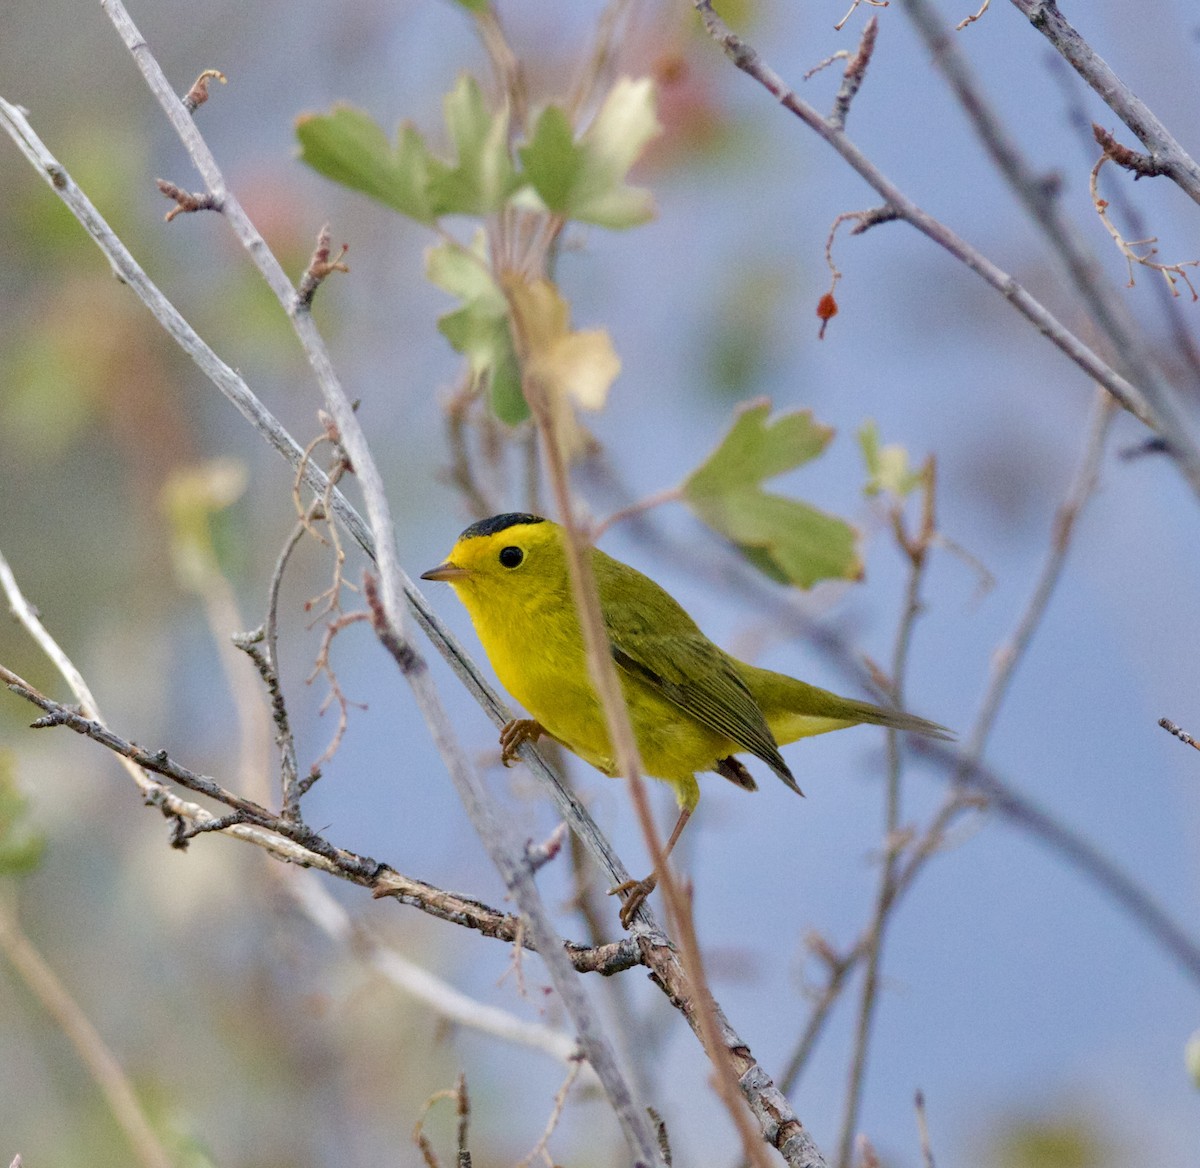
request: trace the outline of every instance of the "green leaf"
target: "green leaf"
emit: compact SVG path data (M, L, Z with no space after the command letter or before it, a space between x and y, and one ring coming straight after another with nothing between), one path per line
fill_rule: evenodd
M459 5L473 14L479 14L487 11L489 7L489 0L455 0Z
M624 179L648 142L661 131L655 112L655 92L651 78L617 80L591 125L576 142L567 114L558 106L547 107L538 118L529 142L519 150L525 174L544 209L573 219L615 229L628 228L652 218L654 207L649 191L628 185Z
M571 125L565 112L557 106L548 106L538 117L529 143L518 151L524 170L524 176L533 186L547 210L566 216L572 211L571 201L580 180L584 165L582 152L575 142Z
M850 524L800 501L763 491L762 482L806 463L821 453L832 438L834 431L815 422L809 410L787 413L769 422L770 402L752 402L740 411L724 441L682 485L683 499L705 523L732 541L753 564L776 581L808 587L824 578L858 579L863 573L856 545L857 533Z
M324 176L363 193L421 223L432 223L438 214L429 188L447 171L445 165L432 156L419 132L409 124L402 125L394 148L389 142L385 133L366 111L340 104L331 113L303 115L297 120L296 131L301 147L301 159Z
M877 424L869 419L857 433L869 477L863 491L869 497L887 493L903 499L921 486L925 475L920 471L914 471L911 467L907 450L899 445L880 446Z
M463 214L484 215L498 209L520 183L509 151L509 114L506 106L492 115L487 109L477 81L465 74L444 100L445 119L449 135L457 153L457 162L434 176L429 189L436 214Z
M438 318L438 328L454 349L466 357L476 384L487 386L493 411L506 424L517 425L530 415L521 388L520 373L511 334L507 299L492 277L486 263L486 240L481 230L470 249L449 241L427 251L426 258L426 275L431 282L462 301L462 306Z
M40 863L45 850L45 836L28 826L29 800L19 789L13 776L10 757L6 752L0 752L0 877L26 874L36 869Z

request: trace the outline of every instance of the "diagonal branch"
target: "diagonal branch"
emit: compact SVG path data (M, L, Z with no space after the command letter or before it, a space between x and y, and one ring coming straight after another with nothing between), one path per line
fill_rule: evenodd
M1054 0L1012 0L1013 4L1054 47L1144 145L1157 172L1168 176L1194 201L1200 204L1200 165L1187 152L1156 115L1117 75L1107 63L1063 16Z
M900 0L994 164L1057 255L1101 336L1105 337L1123 372L1139 385L1160 424L1160 433L1187 441L1187 427L1173 391L1144 333L1130 312L1124 298L1106 281L1097 259L1072 222L1062 212L1057 183L1035 172L983 93L956 37L941 19L930 0Z
M882 197L897 216L939 245L996 290L1043 335L1091 378L1103 386L1121 405L1163 438L1195 495L1200 496L1200 449L1185 428L1175 425L1174 415L1163 417L1158 402L1149 401L1143 388L1137 387L1105 361L1053 315L1015 279L945 225L925 211L890 181L844 132L798 96L746 41L733 32L713 10L711 0L692 0L708 32L737 67L760 84L786 108L827 143Z

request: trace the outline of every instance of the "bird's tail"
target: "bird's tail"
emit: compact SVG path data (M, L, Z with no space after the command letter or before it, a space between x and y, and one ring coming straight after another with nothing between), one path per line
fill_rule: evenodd
M953 739L953 733L939 724L899 710L885 708L863 701L844 697L785 675L736 662L736 667L762 710L777 742L782 745L807 737L863 723L881 725L945 740Z

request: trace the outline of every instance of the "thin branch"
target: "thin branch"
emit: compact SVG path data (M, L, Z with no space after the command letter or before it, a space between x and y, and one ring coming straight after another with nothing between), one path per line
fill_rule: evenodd
M350 269L343 259L348 251L348 244L343 243L337 255L333 256L329 223L325 224L320 231L313 254L297 289L297 307L310 308L316 291L325 280L334 273L348 274Z
M969 766L980 759L1015 672L1041 622L1061 575L1080 516L1096 489L1107 435L1113 418L1111 399L1097 392L1078 468L1052 523L1049 548L1026 606L1009 638L991 654L991 675L970 735L962 751L964 762L957 778L962 778Z
M1095 127L1097 140L1102 144L1103 152L1092 168L1089 177L1089 190L1094 208L1101 222L1127 263L1129 274L1128 288L1135 285L1134 265L1141 266L1162 275L1172 295L1180 296L1176 283L1181 280L1191 293L1193 303L1200 298L1185 268L1200 266L1200 260L1190 260L1168 264L1156 261L1158 237L1153 236L1131 241L1127 240L1109 218L1106 210L1110 203L1099 194L1099 175L1106 162L1118 162L1118 157L1113 151L1119 148L1100 127ZM1139 253L1138 248L1146 249Z
M104 1097L115 1121L125 1136L138 1163L144 1168L172 1168L172 1159L152 1127L128 1077L115 1056L77 1002L20 927L15 910L0 899L0 947L27 988L66 1036Z
M891 728L887 733L887 768L885 788L884 851L873 913L865 938L865 968L858 1009L838 1152L838 1168L851 1168L872 1028L877 1003L885 933L895 901L894 885L908 838L901 831L902 766L899 732ZM931 457L924 468L923 505L920 526L916 536L909 536L904 529L902 502L894 503L892 517L898 546L907 556L909 563L903 610L897 630L891 669L890 700L899 708L903 708L904 684L915 625L922 610L921 589L936 528L934 505L936 485L934 465Z
M1072 222L1062 213L1058 180L1035 172L979 87L977 70L971 67L961 47L961 39L951 33L929 0L901 0L904 7L996 167L1052 247L1101 336L1105 337L1123 373L1138 385L1156 422L1151 425L1162 437L1192 484L1197 452L1174 391L1164 375L1154 349L1118 291L1111 287L1092 251Z
M874 50L878 31L878 17L873 15L866 23L857 52L848 62L828 120L830 124L840 130L844 129L852 101L861 87Z
M501 1040L538 1050L563 1063L577 1069L579 1048L572 1035L539 1023L526 1021L507 1011L478 1001L469 997L427 969L413 962L396 947L384 943L370 931L355 923L335 897L309 873L295 873L293 879L281 882L292 899L312 922L334 941L354 953L393 985L428 1006L446 1021L488 1034Z
M1186 744L1200 751L1200 743L1180 727L1165 717L1159 720L1158 725Z
M317 868L370 890L375 898L389 897L451 923L471 928L483 934L512 944L520 935L520 918L498 911L481 902L408 878L392 868L332 844L303 825L288 821L251 801L240 798L211 779L176 763L165 751L148 752L101 723L47 697L1 664L0 679L11 691L46 712L34 727L64 726L108 748L139 772L145 804L159 808L166 817L191 825L180 834L183 840L199 831L217 830L261 847L277 858L304 867ZM631 939L596 948L555 941L578 971L608 974L643 963L638 947ZM143 772L149 771L234 809L234 815L217 818L197 805L180 800L165 787L148 779Z
M1143 389L1134 386L1063 325L1015 279L912 201L875 166L847 136L796 95L776 72L765 63L754 48L730 30L712 8L711 0L692 0L708 32L736 66L760 84L786 108L815 132L881 195L898 216L947 251L1007 299L1031 324L1095 381L1101 384L1128 410L1168 441L1172 454L1194 493L1200 497L1200 451L1185 428L1174 425L1175 414L1162 415L1160 402L1148 402Z
M577 1060L569 1069L564 1081L555 1096L550 1116L544 1129L533 1149L517 1163L516 1168L530 1168L535 1159L543 1159L547 1168L556 1168L547 1150L549 1141L558 1125L570 1091L579 1073L581 1063Z
M1152 286L1161 316L1165 316L1178 358L1187 367L1194 391L1200 383L1200 345L1193 335L1193 319L1185 310L1181 299L1173 295L1164 282L1153 281ZM1066 108L1066 121L1076 133L1086 156L1090 158L1094 141L1093 123L1083 105L1083 82L1062 58L1054 57L1049 62L1051 76L1061 87ZM1119 186L1109 192L1109 202L1129 225L1129 234L1135 237L1150 235L1139 207Z
M684 895L667 862L665 847L656 829L642 777L642 763L629 712L612 655L591 558L591 546L581 530L575 512L550 387L526 372L522 385L539 430L551 488L563 526L573 601L578 614L590 678L599 700L614 754L616 771L625 778L672 925L681 942L684 957L682 967L692 1010L688 1015L714 1068L717 1092L736 1127L749 1160L766 1168L770 1165L760 1134L754 1131L738 1093L737 1072L722 1042L716 1004L709 990L688 897ZM518 334L518 353L526 342Z
M914 1102L914 1108L922 1157L923 1168L935 1168L928 1127L925 1097L923 1091L918 1090L915 1095Z
M216 80L222 85L226 84L227 80L226 76L218 70L210 68L202 71L186 94L180 99L189 113L194 113L201 105L207 102L210 96L209 89L209 81Z
M164 215L165 222L171 223L178 215L206 210L221 210L221 203L217 197L207 192L191 193L165 179L158 179L155 184L163 195L174 202L175 206Z
M1013 4L1068 62L1143 144L1158 171L1170 177L1192 200L1200 204L1200 167L1147 105L1138 98L1065 18L1053 0L1012 0Z
M229 190L213 155L187 108L174 92L158 62L120 0L101 0L101 5L141 71L147 85L184 146L224 218L289 317L338 432L354 466L362 488L368 519L376 540L376 555L381 571L383 597L388 616L397 629L403 629L404 617L399 601L401 570L394 540L394 528L381 477L372 459L364 432L334 370L328 351L306 305L299 302L296 289L233 193Z
M833 26L836 31L840 31L845 25L856 10L864 3L872 7L879 8L885 8L889 6L890 0L852 0L851 6L842 18Z
M400 566L391 514L382 481L353 408L336 375L322 337L283 270L238 201L228 190L217 164L186 108L173 92L159 64L119 0L102 0L102 5L141 70L146 81L198 169L210 194L220 203L225 218L290 318L360 483L374 540L375 558L380 570L380 608L389 638L407 647L405 614L399 599L411 584ZM649 1164L657 1159L655 1139L641 1109L634 1105L629 1090L576 979L575 971L562 953L531 876L509 850L510 844L488 792L479 782L456 739L425 667L403 669L419 708L480 837L529 920L535 943L540 945L551 978L575 1024L581 1044L604 1086L621 1128L635 1155Z

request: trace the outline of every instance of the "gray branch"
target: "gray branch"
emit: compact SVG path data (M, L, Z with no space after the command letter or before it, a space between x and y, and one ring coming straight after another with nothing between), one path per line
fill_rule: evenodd
M1013 4L1053 46L1144 145L1158 173L1169 176L1193 201L1200 203L1200 167L1148 106L1136 96L1062 14L1054 0L1012 0Z

